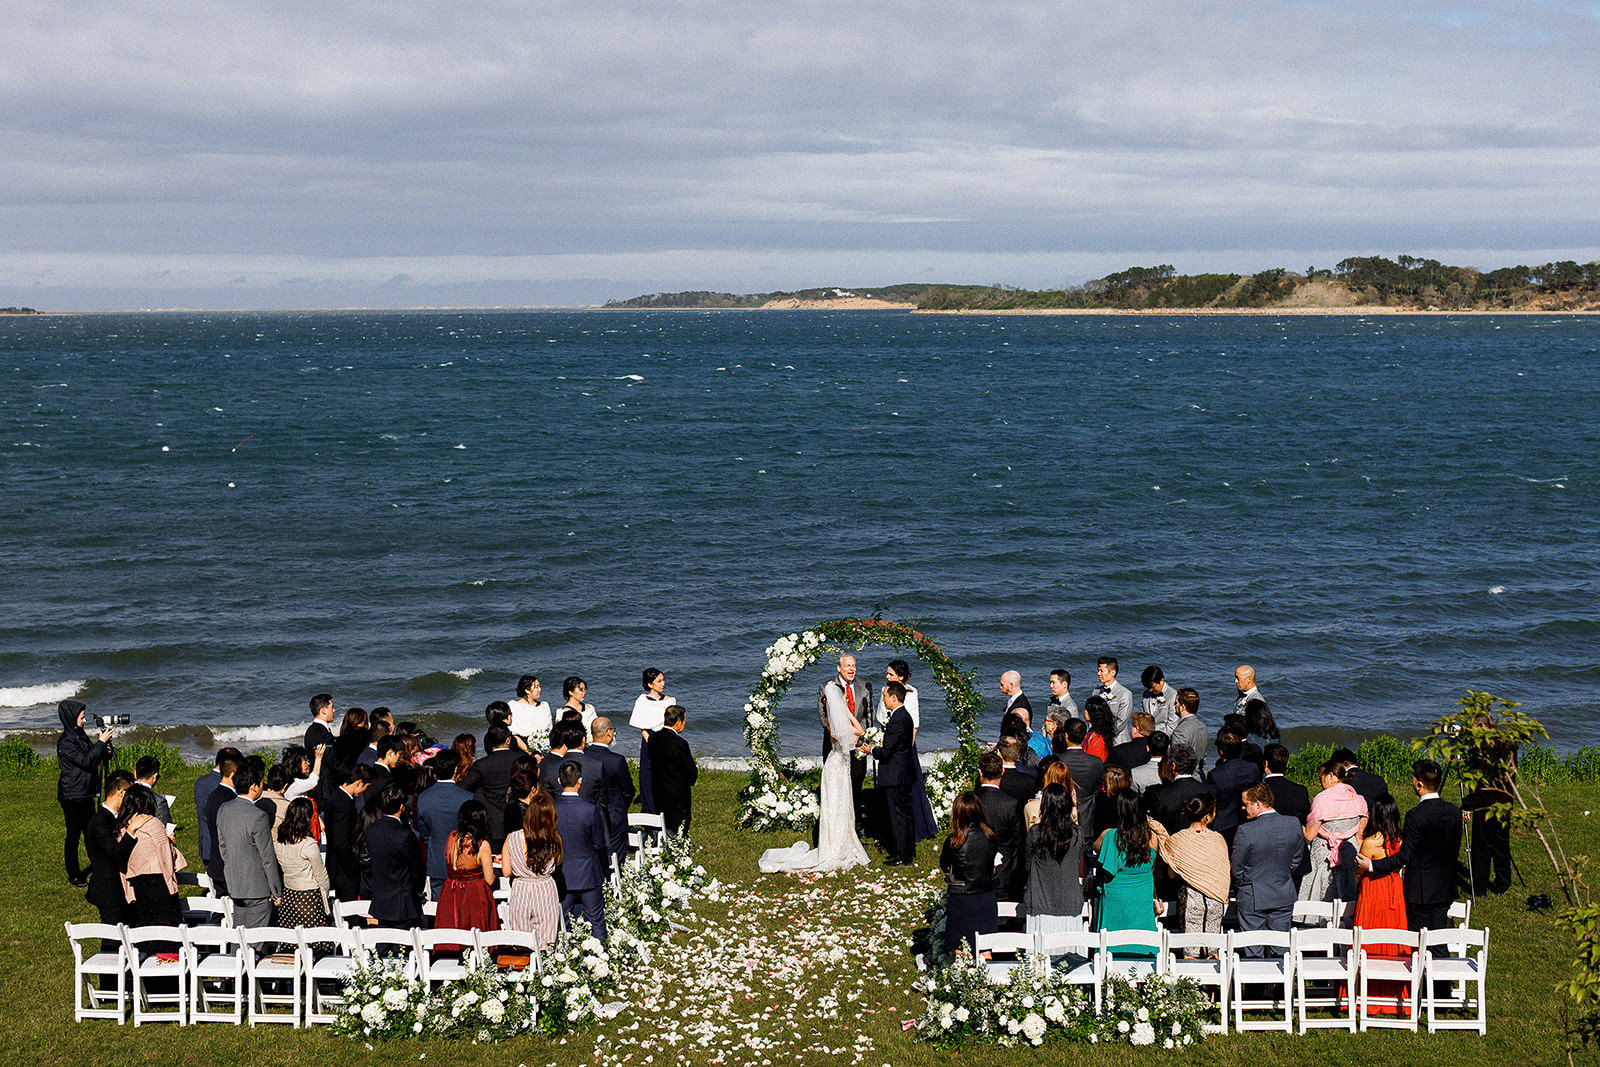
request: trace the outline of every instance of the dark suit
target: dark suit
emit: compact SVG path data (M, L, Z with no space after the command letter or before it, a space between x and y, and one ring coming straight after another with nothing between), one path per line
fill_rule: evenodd
M557 830L562 842L560 877L566 887L561 906L570 917L581 910L597 937L605 939L607 935L604 913L602 888L609 874L609 835L601 814L596 807L576 794L563 792L554 798L557 816Z
M697 780L698 772L690 747L677 730L666 728L652 732L648 742L654 797L669 833L683 833L690 828L692 810L692 788Z
M1448 908L1457 898L1457 861L1462 835L1461 808L1435 795L1421 802L1405 816L1401 847L1396 855L1372 862L1373 874L1385 874L1404 867L1403 882L1409 930L1449 928Z
M1113 765L1119 766L1131 773L1135 768L1143 766L1150 761L1148 739L1140 737L1115 745L1109 753L1109 762Z
M872 750L872 755L879 763L877 774L877 788L884 791L890 831L890 859L910 864L915 858L915 839L912 810L912 791L917 779L917 760L914 739L914 729L909 712L902 705L892 712L884 731L883 743Z
M1000 789L1024 803L1033 798L1039 791L1037 774L1031 769L1022 767L1020 764L1003 770L999 785Z
M319 810L327 843L325 862L332 889L343 902L360 898L360 870L353 839L356 817L355 799L351 798L342 787L335 787L326 793Z
M172 822L170 808L165 796L143 782L136 781L128 788L145 790L152 796L155 809L155 818L164 824Z
M996 870L996 889L999 900L1020 901L1028 869L1023 856L1025 840L1021 801L996 786L980 784L975 793L983 806L986 820L998 836L994 847L1003 855L1003 861Z
M865 778L866 760L854 752L855 737L839 738L839 743L851 748L851 774L853 805L858 826L866 820L862 801L862 786ZM843 682L837 675L819 686L818 699L819 714L824 730L822 752L824 761L832 749L833 740L828 732L828 692L830 688L839 693L841 701L845 701ZM858 676L850 686L855 696L854 718L864 728L873 722L874 701L872 687Z
M606 802L605 810L609 828L612 852L619 857L626 855L628 839L628 810L635 795L635 786L627 758L606 744L596 742L584 749L593 764L598 766L603 783Z
M444 851L448 834L458 828L460 808L473 798L473 794L453 781L443 779L416 796L416 829L426 857L426 870L433 887L433 897L437 898L448 875L448 866Z
M1080 798L1099 792L1103 775L1103 761L1080 748L1067 748L1059 758L1067 765Z
M327 751L326 755L331 756L335 743L335 736L324 721L316 720L308 727L304 736L304 745L308 757L314 759L317 745L327 745Z
M1282 814L1293 816L1304 826L1310 809L1310 797L1306 787L1294 782L1282 775L1268 775L1263 779L1273 792L1275 810Z
M1297 895L1294 873L1306 861L1308 849L1301 825L1293 817L1269 810L1237 827L1230 854L1232 874L1237 900L1237 912L1241 931L1289 931Z
M1019 693L1014 700L1009 701L1002 713L1002 719L1005 713L1015 711L1026 712L1031 725L1032 720L1032 710L1031 703L1025 693Z
M97 805L86 826L85 839L89 860L87 902L99 910L101 922L114 925L124 921L126 905L120 874L137 841L132 833L118 839L115 826L118 815L103 805Z
M517 748L509 747L493 750L476 762L459 783L463 788L473 792L486 809L490 831L492 852L499 854L504 840L504 817L513 766L517 757L522 754Z
M1357 766L1354 771L1354 778L1352 784L1355 791L1367 801L1369 809L1378 796L1390 792L1388 784L1381 776Z
M417 836L397 818L384 815L369 826L365 838L370 859L372 896L371 915L384 927L409 929L420 924L422 885L425 869Z
M560 795L561 791L558 779L560 765L567 757L567 753L557 753L552 751L547 753L540 759L538 771L538 775L541 786L553 797Z
M1263 778L1261 766L1239 758L1219 762L1207 777L1217 796L1217 813L1211 828L1228 838L1231 846L1232 835L1243 817L1241 808L1243 791Z
M216 847L216 823L217 813L224 804L236 798L238 794L232 787L221 782L219 777L218 783L208 796L202 816L206 837L212 844L210 855L205 861L206 872L213 882L213 892L219 896L226 895L225 874L224 864L220 852Z
M1169 783L1146 790L1141 799L1141 804L1148 815L1158 821L1171 833L1175 834L1188 827L1189 823L1182 816L1183 805L1191 798L1202 793L1214 793L1213 787L1193 776L1179 776Z
M194 795L200 856L203 864L208 864L212 856L212 829L205 816L210 795L220 785L220 774L214 769L196 780L194 788Z

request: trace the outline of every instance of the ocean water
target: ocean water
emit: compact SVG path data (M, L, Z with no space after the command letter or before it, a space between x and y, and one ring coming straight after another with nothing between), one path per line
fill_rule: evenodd
M583 675L600 711L627 714L645 666L664 669L702 754L741 754L742 707L773 637L820 619L874 614L914 621L971 669L996 710L999 673L1016 667L1040 707L1050 668L1069 668L1081 703L1100 654L1117 655L1131 688L1147 663L1197 690L1212 727L1231 704L1233 666L1249 661L1290 740L1414 732L1474 687L1523 701L1563 749L1600 741L1600 428L1600 319L1576 317L944 317L886 313L317 312L70 315L0 320L5 386L0 395L0 731L52 739L55 701L72 695L201 751L219 742L272 745L301 732L310 694L331 691L340 707L386 705L444 735L482 724L482 708L532 670L556 704L564 675ZM784 708L787 751L814 753L816 670L798 680ZM932 686L924 686L924 749L954 737ZM891 652L872 648L861 665L877 681Z

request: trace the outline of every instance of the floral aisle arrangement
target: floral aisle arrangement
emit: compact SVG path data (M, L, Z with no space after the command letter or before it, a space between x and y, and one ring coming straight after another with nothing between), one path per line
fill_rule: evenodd
M766 649L767 661L760 680L745 706L745 737L753 757L750 781L740 793L740 824L762 831L790 829L807 830L814 826L820 811L813 779L780 759L777 710L795 675L818 662L827 650L859 650L878 643L914 653L933 673L958 732L959 748L956 756L943 760L927 777L930 801L941 816L950 810L950 802L973 777L979 753L975 726L984 706L971 672L967 672L931 640L905 623L871 618L824 621L804 630L784 635Z
M696 848L687 835L665 835L658 850L641 852L623 866L619 887L608 883L605 889L605 908L608 926L614 936L624 931L640 941L648 941L666 933L670 929L674 915L680 914L694 895L699 895L711 900L720 900L721 887L698 860Z
M1005 985L991 985L985 967L969 953L961 951L931 970L924 980L925 1012L916 1023L917 1036L941 1046L959 1046L975 1040L996 1042L1005 1046L1051 1042L1121 1043L1159 1046L1170 1049L1187 1046L1203 1037L1202 1020L1209 1003L1195 982L1156 974L1134 982L1119 978L1110 979L1102 1010L1096 1014L1091 998L1081 987L1067 984L1043 956L1026 955L1011 972Z
M608 954L606 945L590 934L581 919L576 921L573 932L541 953L540 964L532 992L538 998L537 1029L546 1034L557 1035L584 1028L594 1023L602 1010L602 999L616 989L618 969ZM619 952L631 954L633 950L630 939L616 939ZM634 961L626 958L616 961L626 967Z

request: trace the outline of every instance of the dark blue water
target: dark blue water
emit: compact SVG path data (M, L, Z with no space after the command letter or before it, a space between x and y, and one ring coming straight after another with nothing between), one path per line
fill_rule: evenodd
M773 636L822 618L873 613L915 620L973 670L996 707L998 673L1015 666L1041 706L1050 668L1068 667L1081 702L1101 653L1119 656L1131 686L1147 662L1197 690L1213 726L1232 700L1232 667L1250 661L1282 725L1327 737L1384 729L1409 734L1473 687L1522 700L1564 747L1599 740L1600 320L1574 317L1080 318L938 317L872 313L380 313L89 314L0 320L5 386L0 401L0 731L54 723L53 701L72 694L201 746L217 735L249 743L294 733L312 692L333 691L340 706L384 704L452 733L531 669L557 698L563 675L583 675L601 712L627 713L644 666L664 668L702 752L740 753L742 706ZM812 751L816 718L802 680L788 705L790 751ZM950 736L929 690L927 728ZM862 667L880 679L885 650L866 653Z

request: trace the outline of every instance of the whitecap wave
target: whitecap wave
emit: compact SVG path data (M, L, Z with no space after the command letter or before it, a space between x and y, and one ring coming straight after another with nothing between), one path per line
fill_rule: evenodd
M454 670L445 672L458 678L464 681L468 680L482 673L482 669L478 668L466 668L468 669Z
M86 685L86 680L71 680L60 682L44 683L39 685L0 688L0 707L9 708L25 708L48 704L55 704L73 697Z
M1491 595L1499 595L1506 592L1506 587L1502 585L1496 585L1489 588L1488 591Z
M642 376L634 374L627 375L619 376L613 380L626 381L641 382L645 380Z
M212 737L217 748L229 746L245 749L256 747L263 742L281 741L303 737L306 727L305 722L287 725L279 724L271 725L267 724L221 729L212 728Z

